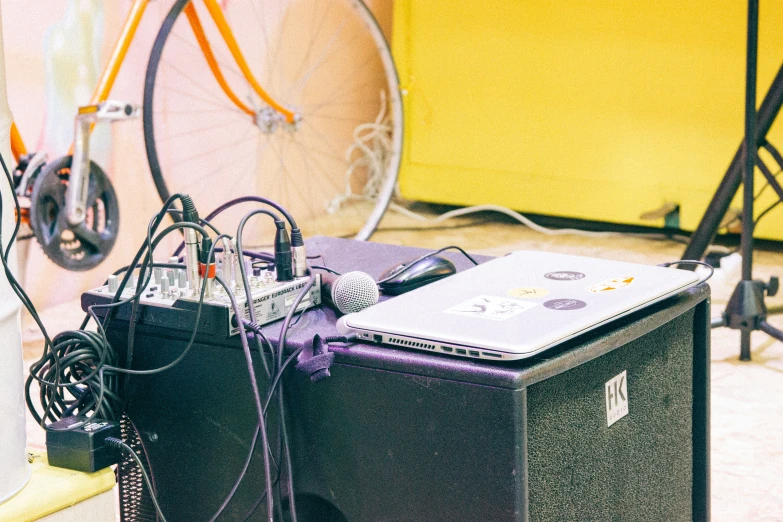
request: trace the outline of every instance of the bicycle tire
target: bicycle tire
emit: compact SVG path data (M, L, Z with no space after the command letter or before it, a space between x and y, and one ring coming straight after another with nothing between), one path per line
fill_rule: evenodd
M185 30L179 30L174 39L173 35L178 23L182 26L187 23L187 18L183 12L190 0L177 0L174 4L163 22L153 46L149 61L145 79L143 110L143 125L147 157L154 184L161 199L165 201L169 196L172 190L190 193L205 214L229 198L224 196L223 201L214 200L213 191L201 198L201 194L194 194L192 186L178 178L181 174L173 175L174 169L162 159L162 141L172 136L178 139L187 134L188 148L199 148L199 155L203 149L198 145L200 138L205 143L210 143L210 137L214 135L219 126L201 130L197 126L188 131L176 133L170 130L168 134L160 130L163 125L160 121L178 121L175 116L165 120L161 115L163 113L167 119L173 111L166 112L162 110L156 111L156 94L165 88L161 86L161 69L164 62L170 66L170 62L166 62L163 57L167 50L166 44L176 40L176 46L184 39ZM356 14L356 18L351 20L351 24L365 24L355 26L366 29L367 34L364 38L368 37L374 44L377 54L377 61L380 65L383 72L383 77L380 83L385 90L386 102L386 109L390 115L390 132L387 141L392 145L386 154L384 173L382 177L383 181L377 190L371 203L356 203L357 212L351 218L359 227L352 229L360 228L353 238L365 241L370 237L380 222L394 193L402 152L402 104L397 73L388 44L383 35L377 22L363 2L359 0L342 0L338 2L334 0L308 0L304 2L298 2L291 2L285 9L291 9L293 3L302 4L320 4L327 5L330 14L334 5L338 5L348 13L352 12ZM294 191L298 201L292 205L303 207L306 198L301 195L302 191L295 185L302 182L295 179L305 179L308 184L310 176L303 173L290 174L281 156L289 151L291 146L284 152L281 144L279 154L275 151L268 133L265 133L255 121L250 127L259 127L257 133L261 136L266 135L267 145L264 149L269 148L280 158L281 171L285 171L285 175L278 178L282 184L283 178L290 179L290 185L295 188L292 190L280 188L280 194L285 190L286 194ZM322 187L332 190L336 187L343 191L343 186L337 186L334 179L343 175L348 166L348 161L343 163L343 172L337 172L337 162L334 158L338 152L343 153L345 151L338 151L336 145L333 150L329 148L330 163L328 173L325 173L327 167L323 167L325 171L320 173L318 178L313 180L314 183L320 183ZM299 221L317 223L324 219L322 214L319 218L316 212L324 201L329 201L339 196L339 190L336 190L337 195L323 196L318 193L318 199L312 202L312 215L308 215L303 221L297 213L298 208L289 208ZM357 95L357 102L349 101L340 104L347 109L354 107L359 111L359 107L369 106L374 102L370 101L365 102L363 98L358 98L358 96L367 94L363 91ZM265 79L271 83L277 82L281 84L284 80L276 80L273 76L273 70L264 71L266 78L258 78L263 85ZM210 186L215 187L220 185L222 172L213 171ZM283 13L282 26L277 43L279 49L286 27L287 17L287 11ZM295 86L300 92L307 88L307 84L310 82L313 72L308 72L303 85ZM314 111L311 122L312 127L325 118ZM265 171L258 158L258 162L253 168L258 171L257 176L265 175ZM300 129L308 125L308 111L301 110L303 120ZM304 143L296 149L301 157L308 152ZM327 161L325 153L312 147L314 157L316 152L323 161ZM209 88L215 93L217 84L212 76L204 81L215 83ZM201 16L202 24L206 28L211 21L207 17ZM287 199L284 197L276 198L267 192L257 194L274 199ZM323 68L323 63L332 56L316 64L316 69ZM261 25L267 44L269 42L263 22ZM309 169L310 164L305 157L303 162L300 158L299 163L304 163ZM288 208L292 201L278 201ZM292 143L296 140L285 136L280 138L280 143L284 143L282 139L290 139ZM310 46L312 48L317 37L311 36ZM339 30L341 33L348 22L342 22ZM285 67L286 61L281 59L281 72ZM319 110L319 105L312 103L313 111ZM340 126L340 138L345 134L345 130ZM224 66L227 61L221 62L221 69L231 69ZM313 190L311 186L307 191L309 195L313 196ZM319 71L320 78L327 78L325 73ZM199 178L198 183L204 183L207 177ZM337 99L345 94L341 91L334 91L339 95ZM236 142L226 146L234 146L240 143L238 137ZM234 197L247 194L245 193L238 193L230 195ZM254 7L251 0L251 6L257 15L259 10ZM274 65L268 49L267 51L270 63ZM314 130L307 135L322 134ZM228 4L230 8L239 2L235 1ZM262 22L266 19L266 11L262 11L263 15ZM304 232L309 233L308 226L303 226ZM203 54L199 52L202 61L206 64ZM168 53L172 54L180 47L176 47ZM175 68L176 74L181 74L182 70ZM334 126L337 118L330 117ZM282 96L281 102L286 105L286 99ZM175 94L167 94L170 101ZM231 171L229 163L224 171ZM215 43L210 39L211 46L215 49ZM205 206L204 204L208 198L213 198ZM246 50L239 41L240 46L244 53ZM183 118L190 118L192 114L186 114ZM302 175L304 178L295 178L294 175ZM199 95L206 92L206 86L203 91L199 91ZM233 122L229 122L226 124L229 129ZM242 87L242 81L234 82ZM244 18L240 17L240 23L243 23ZM355 75L358 68L350 74ZM297 5L296 9L301 9L301 5ZM256 148L257 155L262 154ZM228 103L228 96L223 95ZM346 148L351 144L346 141ZM226 152L222 147L219 152ZM326 180L331 181L331 188ZM279 86L278 90L286 90ZM202 103L196 99L194 103ZM233 218L235 224L236 220L236 214ZM227 12L227 18L232 14ZM316 13L311 18L316 19ZM279 76L285 76L282 71ZM171 128L177 128L171 123ZM313 13L318 12L314 7ZM349 88L354 89L352 83ZM321 231L315 229L316 234ZM373 79L370 83L378 81ZM289 132L279 130L276 132ZM264 9L263 4L259 9ZM342 39L342 34L337 33ZM283 2L277 2L278 6ZM297 106L293 102L291 106ZM337 114L343 114L339 110ZM239 155L240 159L245 155ZM318 169L312 169L313 173ZM303 131L301 136L306 135ZM257 178L256 184L260 183ZM249 119L247 115L242 115ZM176 76L173 72L172 77ZM199 137L200 132L203 136ZM308 48L308 57L310 52ZM161 102L161 106L165 105ZM260 137L256 139L264 139ZM173 144L170 148L174 148Z

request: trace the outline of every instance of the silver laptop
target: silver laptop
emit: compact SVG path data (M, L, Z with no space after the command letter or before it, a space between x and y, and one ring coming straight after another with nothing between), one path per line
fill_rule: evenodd
M697 283L699 278L694 272L661 267L535 251L516 251L504 257L497 258L358 312L342 316L337 325L341 334L355 333L365 340L433 352L492 360L509 360L529 357L566 340L677 293Z

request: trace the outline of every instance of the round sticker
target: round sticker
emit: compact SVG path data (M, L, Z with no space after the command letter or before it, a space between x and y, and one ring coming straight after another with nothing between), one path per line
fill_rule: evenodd
M521 287L517 288L514 288L507 291L507 295L511 297L520 298L534 298L543 297L549 294L549 290L545 288L541 287Z
M545 274L545 277L552 280L565 281L574 281L579 280L585 277L585 274L579 272L571 271L558 271Z
M551 300L544 303L544 306L549 309L558 310L574 310L584 308L587 304L583 301L575 299L554 299L556 300Z
M598 293L615 290L628 286L634 281L634 277L626 276L628 277L621 277L608 279L600 283L594 285L588 288L589 292Z

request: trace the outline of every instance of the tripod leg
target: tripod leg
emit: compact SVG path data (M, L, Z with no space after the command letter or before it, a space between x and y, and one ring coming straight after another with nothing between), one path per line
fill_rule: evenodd
M697 228L692 235L684 253L681 259L701 259L717 233L719 226L740 186L742 180L744 153L744 147L740 146L705 213Z
M741 336L741 346L740 361L751 361L751 330L742 329L740 332Z
M744 147L740 146L733 159L702 219L697 228L692 235L682 259L701 259L717 233L720 223L729 207L731 201L736 194L742 180L744 153ZM764 144L769 130L783 105L783 64L777 74L759 109L756 136L756 143L759 147Z
M780 330L771 325L766 321L762 321L759 325L759 329L766 333L775 339L779 341L783 341L783 331Z

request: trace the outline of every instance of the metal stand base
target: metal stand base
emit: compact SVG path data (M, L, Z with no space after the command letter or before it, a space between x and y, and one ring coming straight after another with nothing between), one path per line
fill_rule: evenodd
M776 283L765 283L761 281L741 281L737 286L732 295L720 321L712 323L714 328L723 326L740 330L740 360L745 361L751 360L751 332L755 330L762 330L778 340L783 341L783 333L766 322L768 311L764 302L764 295L774 295L777 290Z

